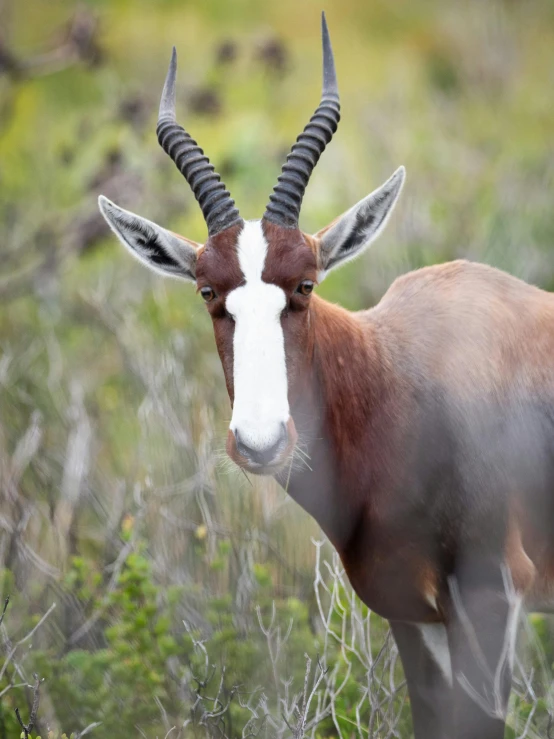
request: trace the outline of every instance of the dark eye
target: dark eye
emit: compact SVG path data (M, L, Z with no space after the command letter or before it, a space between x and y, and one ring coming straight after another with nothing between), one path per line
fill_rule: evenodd
M314 285L313 281L309 280L305 280L301 282L297 289L297 292L303 295L307 296L312 292Z
M213 300L216 296L215 297L215 293L211 287L207 286L202 288L201 288L200 292L205 302L209 302Z

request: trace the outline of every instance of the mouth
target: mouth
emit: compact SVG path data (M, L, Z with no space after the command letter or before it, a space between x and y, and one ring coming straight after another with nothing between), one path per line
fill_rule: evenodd
M286 468L290 461L290 454L289 457L277 461L270 464L263 465L246 461L240 462L236 459L232 458L235 463L244 471L259 476L274 476Z
M286 469L291 463L298 437L293 420L290 418L286 425L287 437L287 442L285 446L279 450L274 459L257 461L244 453L242 445L238 442L234 432L229 429L227 437L226 450L228 455L235 464L244 471L259 476L274 476Z

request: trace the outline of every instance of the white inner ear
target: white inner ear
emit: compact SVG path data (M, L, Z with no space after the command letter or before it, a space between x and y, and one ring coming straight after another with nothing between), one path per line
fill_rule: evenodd
M280 318L286 303L285 291L275 285L264 282L262 276L268 247L260 221L247 221L239 235L237 248L239 263L246 283L229 293L226 299L226 308L235 321L233 346L234 354L234 395L233 412L230 427L234 434L238 431L241 442L254 449L261 451L273 445L281 436L282 424L286 424L289 418L288 389L284 339Z
M111 229L129 252L143 264L159 274L195 281L197 253L200 245L179 237L156 224L129 211L124 210L103 196L99 196L99 208Z
M342 263L357 257L379 236L385 227L401 192L405 177L405 167L399 167L393 175L379 188L360 201L337 219L335 223L314 235L319 242L319 260L322 268L318 275L318 282L322 281L330 270Z

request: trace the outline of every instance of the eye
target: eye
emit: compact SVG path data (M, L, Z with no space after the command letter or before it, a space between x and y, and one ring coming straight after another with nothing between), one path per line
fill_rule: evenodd
M207 286L202 288L201 288L200 292L205 302L210 302L216 297L215 293L211 287Z
M314 286L314 282L310 280L305 280L301 282L296 291L301 294L307 296L312 292Z

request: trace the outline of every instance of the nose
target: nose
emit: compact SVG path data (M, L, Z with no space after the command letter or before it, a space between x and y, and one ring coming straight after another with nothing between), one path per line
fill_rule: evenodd
M281 423L279 439L270 446L262 449L251 447L240 439L238 430L234 431L237 451L250 462L264 466L269 464L276 459L279 454L285 449L288 441L288 432L286 424Z

